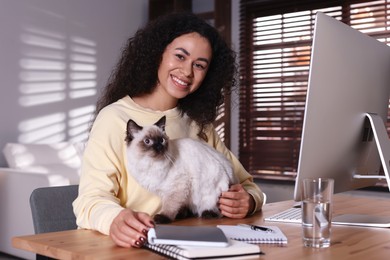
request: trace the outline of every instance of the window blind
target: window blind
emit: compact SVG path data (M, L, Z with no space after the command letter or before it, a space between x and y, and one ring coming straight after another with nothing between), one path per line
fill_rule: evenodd
M270 179L295 179L297 169L306 97L314 21L316 12L321 11L385 43L390 43L390 0L374 1L311 1L307 0L287 1L242 0L240 6L240 115L239 154L240 160L249 172L256 177Z

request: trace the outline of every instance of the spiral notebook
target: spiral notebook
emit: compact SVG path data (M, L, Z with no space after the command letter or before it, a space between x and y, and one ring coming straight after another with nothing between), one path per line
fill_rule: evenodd
M253 230L250 228L237 225L218 225L217 227L221 229L227 237L231 239L255 244L259 243L282 244L287 244L288 240L284 233L276 226L262 226L270 231Z
M144 247L156 253L169 258L170 259L186 260L191 259L257 259L262 253L260 247L257 245L250 244L239 241L229 239L228 247L222 247L218 246L214 247L210 246L184 246L180 245L158 244L154 244L146 243Z

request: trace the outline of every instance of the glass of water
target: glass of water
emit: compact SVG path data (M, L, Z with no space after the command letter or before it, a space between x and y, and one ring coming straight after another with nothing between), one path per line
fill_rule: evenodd
M332 201L334 185L334 179L324 179L320 178L318 179L304 179L303 182L302 218L303 240L304 246L308 247L323 248L330 246L332 211Z

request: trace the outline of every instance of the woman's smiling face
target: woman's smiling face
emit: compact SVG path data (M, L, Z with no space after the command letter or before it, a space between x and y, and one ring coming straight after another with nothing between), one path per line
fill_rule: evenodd
M158 72L158 81L156 89L161 95L161 98L167 99L171 99L171 101L177 103L178 100L197 90L205 77L212 57L212 50L209 41L197 33L193 33L185 34L178 37L167 46L162 56L162 60Z

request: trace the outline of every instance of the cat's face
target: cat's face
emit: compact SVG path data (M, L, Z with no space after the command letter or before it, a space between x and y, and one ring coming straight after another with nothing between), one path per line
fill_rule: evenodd
M133 146L135 152L141 153L156 159L163 158L165 154L168 149L168 141L169 139L165 132L165 124L166 118L164 115L160 120L153 125L149 126L142 127L137 124L132 120L130 119L127 124L126 141L129 146Z

